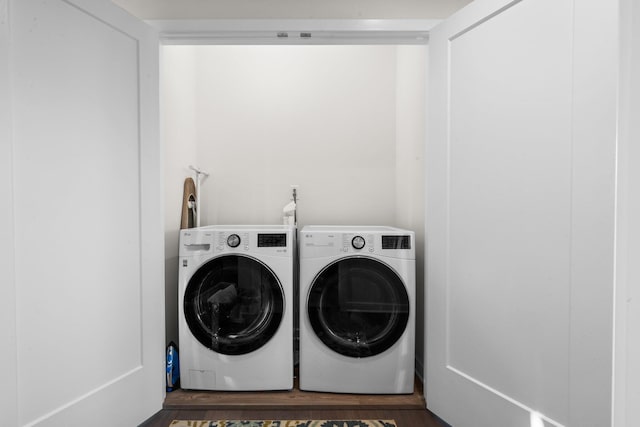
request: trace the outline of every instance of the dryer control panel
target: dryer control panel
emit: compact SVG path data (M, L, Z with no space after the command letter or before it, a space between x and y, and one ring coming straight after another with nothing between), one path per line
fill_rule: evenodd
M301 256L312 257L319 257L337 255L360 255L383 256L406 259L415 259L414 238L414 232L388 227L379 227L375 229L354 227L352 230L347 227L338 227L334 229L310 226L302 229L300 237L300 246Z
M357 234L354 235L350 234L343 234L342 243L342 252L348 252L352 249L356 251L363 251L373 253L375 249L374 248L374 242L375 240L374 235L370 234L363 235Z

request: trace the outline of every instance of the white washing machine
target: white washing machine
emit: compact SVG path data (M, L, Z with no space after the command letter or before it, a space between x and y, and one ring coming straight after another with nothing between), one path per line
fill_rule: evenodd
M299 382L301 390L345 393L408 394L414 391L415 347L415 237L414 232L390 227L336 226L307 226L300 231L299 242L300 270L300 347Z
M181 386L186 389L251 391L264 390L288 390L293 388L293 332L295 228L288 226L225 226L203 227L181 230L179 258L179 335Z

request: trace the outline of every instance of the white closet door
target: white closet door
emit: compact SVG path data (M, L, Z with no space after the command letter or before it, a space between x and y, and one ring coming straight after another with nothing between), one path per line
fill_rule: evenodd
M106 0L9 0L12 133L14 276L11 288L15 290L15 347L8 349L16 354L17 424L23 425L80 426L130 426L139 424L161 408L164 390L163 368L164 354L163 243L161 153L158 135L158 41L155 32Z
M432 31L430 39L430 133L427 149L427 272L426 401L431 410L455 427L607 426L611 424L615 165L618 2L591 0L477 0Z
M13 173L12 169L11 88L9 65L10 38L8 20L8 8L5 2L0 1L0 271L2 275L0 282L0 288L2 292L0 299L0 341L4 349L0 353L0 364L3 368L4 374L0 391L0 413L3 418L2 422L8 426L17 425L16 340L15 332L16 320L16 311L14 264L12 178Z

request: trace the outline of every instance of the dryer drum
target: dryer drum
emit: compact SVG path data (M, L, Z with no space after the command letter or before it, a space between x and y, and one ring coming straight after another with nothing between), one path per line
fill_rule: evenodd
M343 355L358 358L374 356L387 350L398 341L406 329L409 317L409 298L403 281L392 269L380 261L364 257L352 257L341 259L329 265L316 276L309 292L307 303L307 311L310 323L316 335L326 346Z
M201 344L218 353L229 355L247 354L263 346L274 336L280 325L284 312L284 291L276 275L263 263L253 258L242 255L229 255L215 258L201 266L192 277L186 288L183 302L184 314L189 330Z

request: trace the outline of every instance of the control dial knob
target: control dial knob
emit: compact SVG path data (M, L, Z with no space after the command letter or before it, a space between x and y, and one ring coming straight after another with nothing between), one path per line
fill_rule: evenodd
M235 248L239 246L241 241L240 237L236 234L232 234L228 236L227 241L228 246Z
M361 236L355 236L352 240L352 246L356 249L362 249L365 245L365 239Z

